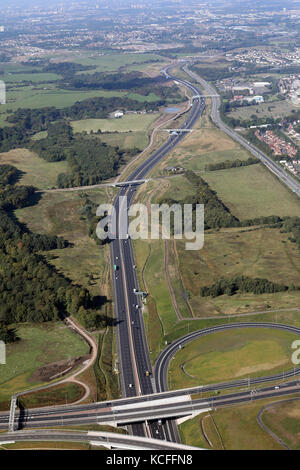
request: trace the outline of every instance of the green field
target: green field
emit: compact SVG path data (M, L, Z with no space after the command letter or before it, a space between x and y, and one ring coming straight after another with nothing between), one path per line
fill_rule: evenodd
M203 178L208 182L212 189L216 191L223 203L229 207L234 215L243 220L256 217L273 215L284 216L300 216L300 208L299 199L274 176L266 169L260 165L249 166L218 171L207 172L203 174Z
M82 131L91 132L97 132L99 129L103 132L125 132L134 131L139 132L143 131L146 132L150 129L153 122L160 116L156 113L154 114L127 114L120 118L114 119L89 119L77 121L72 121L72 126L75 132L84 132Z
M106 247L101 247L96 245L95 241L88 236L88 226L86 221L81 219L81 210L83 203L78 192L65 192L44 193L36 206L25 208L15 212L20 221L26 224L31 231L38 233L46 233L61 236L71 242L73 246L59 250L54 250L49 253L49 261L56 266L57 269L75 282L86 287L95 295L99 295L106 281L107 266L106 265ZM89 192L85 192L95 203L99 204L107 200L106 193L102 189L97 189ZM89 280L92 273L93 281Z
M34 85L36 86L31 85L24 87L12 88L7 90L7 102L5 105L1 105L1 112L7 112L7 110L15 110L19 108L40 108L50 106L61 108L73 105L76 102L95 97L122 97L127 95L127 92L109 91L102 90L86 91L73 91L61 89L52 84L44 84L40 86Z
M102 142L104 142L112 146L117 146L124 150L129 149L136 148L142 151L148 144L149 140L148 135L144 132L115 132L113 133L104 133L99 136Z
M157 60L161 61L165 60L161 56L154 54L132 53L124 54L114 54L101 55L83 54L77 54L69 60L79 63L83 65L97 67L94 69L78 73L85 73L106 72L115 71L122 67L131 66L137 65L138 69L143 63L145 67Z
M21 82L31 82L35 83L42 82L48 82L60 80L62 78L61 76L54 73L16 73L8 72L3 75L2 76L2 80L6 83L11 84Z
M67 161L55 162L48 162L37 156L38 155L26 149L16 149L9 152L0 153L0 164L11 164L23 172L23 174L20 180L20 184L25 185L32 185L39 189L50 189L57 186L57 177L59 173L67 173L69 169Z
M285 370L289 370L294 367L291 361L291 345L298 335L283 331L271 330L265 328L257 329L245 328L215 333L193 341L177 352L170 365L168 378L169 382L169 389L178 389L213 383L218 383L241 378L256 377L275 374Z
M286 402L280 401L274 404L274 406L265 410L262 416L262 420L269 428L272 431L288 445L293 450L300 450L300 403L299 398L292 401Z
M0 403L5 402L10 399L11 395L15 392L25 390L34 386L38 383L32 376L37 368L55 362L87 354L89 350L88 346L79 336L75 334L61 322L40 324L19 324L17 327L18 335L21 339L17 342L7 346L7 360L6 365L1 365L0 370L0 382L1 386L0 397Z
M250 154L234 141L214 127L207 115L209 109L199 120L193 131L186 136L180 143L164 160L154 171L154 174L161 174L164 166L181 166L187 169L198 171L204 171L207 164L212 163L216 163L227 160L233 160L237 159L244 160L249 158Z
M238 406L219 408L208 413L201 414L191 420L187 421L179 426L181 439L184 444L194 445L210 449L217 450L283 450L283 447L279 444L258 425L256 417L262 406L275 401L269 399ZM208 444L202 432L202 427L204 427L205 432L213 447ZM278 412L281 407L277 407ZM281 435L280 437L287 437Z

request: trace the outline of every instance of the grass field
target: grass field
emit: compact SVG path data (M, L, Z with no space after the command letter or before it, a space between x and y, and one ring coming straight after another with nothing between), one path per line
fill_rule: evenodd
M283 401L274 403L274 406L265 410L262 416L262 420L269 428L272 431L288 445L293 450L300 450L300 399L296 400L284 403Z
M122 97L129 94L125 92L98 90L90 91L71 91L58 88L52 83L48 83L38 86L38 84L21 87L12 87L7 90L7 102L5 105L1 105L1 112L6 112L8 109L15 110L19 108L39 108L49 106L54 106L58 108L62 108L74 104L75 102L94 97L109 97L118 96Z
M265 278L277 283L299 285L300 255L296 245L288 240L290 234L282 234L280 230L261 227L246 227L206 232L204 247L198 251L189 251L185 249L185 240L175 242L175 251L171 242L169 257L169 273L175 296L183 317L192 316L187 310L183 299L187 296L194 317L206 317L212 315L221 315L250 312L282 308L296 308L300 298L300 291L290 291L273 294L265 294L259 295L240 293L230 296L223 295L215 298L199 296L200 287L211 284L222 277L229 278L240 275ZM183 175L178 175L173 177L149 182L147 186L141 188L139 194L139 201L145 202L145 196L150 197L151 202L158 202L161 196L180 199L189 194L193 194L193 189ZM160 289L168 290L163 263L165 252L163 243L158 241L147 242L141 241L141 245L149 255L144 273L146 282L150 285L154 278L159 279L153 287L153 296L155 301L162 302L157 296L161 297ZM166 323L171 327L174 308L167 305L161 314L166 330L170 329L165 323L165 318L171 318ZM144 257L139 261L143 248L139 248L137 260L141 272L144 265Z
M0 164L11 164L23 172L23 174L20 180L20 184L27 185L32 185L39 189L50 189L57 186L57 177L59 173L68 172L69 169L67 161L57 162L48 162L37 156L38 155L26 149L16 149L5 153L0 153Z
M294 334L284 331L270 330L265 328L257 329L246 328L236 330L220 332L198 339L190 343L177 353L169 368L169 389L176 389L197 386L201 384L217 383L240 378L256 377L274 374L294 367L291 361L291 344L298 337Z
M80 399L84 395L85 391L79 384L73 383L68 383L54 386L45 390L42 390L24 395L19 398L19 402L24 409L46 406L57 405L63 404L72 403Z
M119 148L123 149L128 149L137 148L140 150L142 150L148 145L149 139L145 132L118 132L116 133L105 133L100 136L101 141L107 143L108 145L121 147Z
M73 246L60 250L54 250L49 253L49 261L55 265L63 274L67 276L75 282L87 287L94 294L100 294L101 288L107 268L105 259L106 247L97 246L95 242L88 235L88 227L86 221L81 219L80 211L83 204L83 201L77 192L56 192L52 193L44 193L39 203L35 206L16 211L16 214L20 221L26 224L31 231L38 233L45 233L58 235L63 237L73 244ZM85 192L95 203L100 204L108 199L104 190L97 189L89 192ZM93 281L89 280L92 273Z
M36 441L34 442L16 442L13 444L1 444L0 449L15 450L32 450L30 451L39 450L57 450L55 451L64 450L73 450L71 451L78 450L82 451L85 450L92 450L96 449L99 450L103 450L104 448L100 446L94 447L87 443L73 442L63 442L59 441L57 442L53 441L53 442Z
M203 177L216 192L221 199L231 210L233 214L242 220L255 217L272 215L287 216L300 216L300 208L299 199L291 191L281 184L277 178L261 165L252 165L247 167L243 167L204 173Z
M220 408L216 411L214 410L209 413L202 414L182 424L179 428L181 439L184 444L194 445L210 449L217 450L283 450L283 447L279 444L258 425L256 418L258 413L262 406L270 403L275 400L268 399L239 406ZM208 444L202 432L201 423L201 419L206 434L213 445L213 448ZM281 406L275 408L278 413L281 408ZM287 435L288 434L280 435L284 440ZM294 441L298 439L297 435Z
M87 354L89 349L87 344L77 335L76 335L61 322L55 323L33 324L21 324L17 326L18 334L21 339L19 342L11 344L7 346L7 364L0 367L0 386L1 384L0 399L1 407L5 406L13 393L19 391L25 390L32 387L38 383L32 377L33 372L39 367L44 365L82 355Z
M146 132L150 129L153 122L158 118L158 114L156 113L154 114L129 114L117 119L90 119L78 121L73 121L72 126L75 132L84 132L82 131L91 132L91 131L96 132L100 129L103 132L125 132L134 131L139 132L143 131Z
M206 316L212 314L229 314L273 308L296 307L299 301L299 291L290 291L273 294L264 294L258 295L241 293L233 296L222 296L214 298L199 296L200 287L214 283L217 279L234 277L239 275L266 278L274 282L287 285L294 284L299 285L300 255L296 245L288 240L289 234L282 234L278 229L261 228L252 230L223 229L219 232L206 232L204 247L199 251L191 251L185 250L185 245L183 241L176 242L179 265L184 287L188 294L195 316Z
M282 101L267 102L259 105L254 105L237 108L229 113L228 116L237 119L243 119L248 120L250 119L253 114L259 118L268 117L276 119L291 114L292 110L297 108L291 101L286 99Z

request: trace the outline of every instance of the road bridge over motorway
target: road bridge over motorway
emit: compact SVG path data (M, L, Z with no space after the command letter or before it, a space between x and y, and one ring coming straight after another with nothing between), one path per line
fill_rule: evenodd
M151 181L151 179L139 179L141 180L136 180L126 181L122 182L120 181L113 183L107 183L107 186L118 187L136 186L138 186L149 181Z

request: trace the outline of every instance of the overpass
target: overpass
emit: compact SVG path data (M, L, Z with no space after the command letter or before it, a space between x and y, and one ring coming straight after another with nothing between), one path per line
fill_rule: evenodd
M142 179L138 180L135 180L120 182L119 181L114 183L108 183L107 186L116 187L122 187L133 186L137 186L147 182L151 180L152 179Z
M121 405L122 400L116 400L111 403L107 402L95 404L52 407L28 410L24 415L19 412L16 416L15 429L19 425L23 428L28 428L83 425L95 423L104 425L104 424L117 427L122 426L133 425L156 422L158 426L157 438L160 434L164 435L164 423L171 419L190 418L218 407L229 406L246 403L262 399L285 396L300 392L300 380L295 378L294 380L276 385L272 384L263 388L257 388L245 386L241 391L222 395L211 394L205 398L200 397L203 393L208 391L203 387L198 389L199 394L193 400L190 394L182 394L174 399L166 398L154 400L156 394L146 397L139 403L132 399L125 405ZM7 429L8 416L1 414L0 429ZM9 432L11 437L20 431ZM214 390L213 386L210 391ZM143 397L135 397L138 399Z

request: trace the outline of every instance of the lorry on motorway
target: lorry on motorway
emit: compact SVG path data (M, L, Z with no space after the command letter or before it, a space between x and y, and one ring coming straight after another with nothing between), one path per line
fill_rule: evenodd
M117 271L118 269L118 265L114 264L114 271Z

